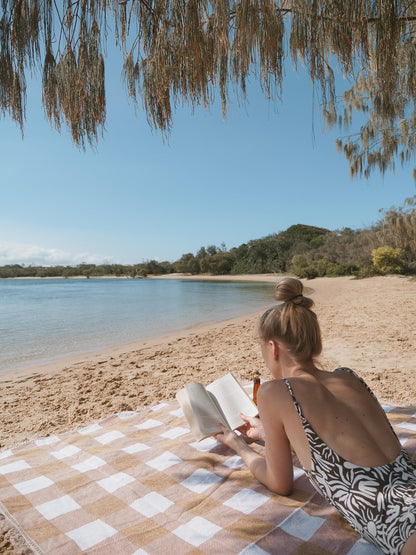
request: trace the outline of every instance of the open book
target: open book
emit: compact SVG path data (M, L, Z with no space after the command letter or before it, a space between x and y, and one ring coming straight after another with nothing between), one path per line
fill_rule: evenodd
M218 423L222 423L227 427L233 430L245 424L239 416L240 412L252 417L258 414L257 407L233 375L229 373L216 380L206 387L199 383L187 383L184 388L175 395L191 428L192 433L198 441L219 432Z

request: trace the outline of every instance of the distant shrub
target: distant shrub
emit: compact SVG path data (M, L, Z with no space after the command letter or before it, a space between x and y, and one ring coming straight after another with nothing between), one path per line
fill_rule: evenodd
M318 277L322 277L326 276L331 277L351 275L358 275L360 268L357 264L340 264L332 261L326 257L313 261L308 260L306 256L302 255L297 255L293 257L290 270L296 275L301 278L312 279Z
M407 267L408 273L412 274L416 274L416 261L411 261L413 262L408 263Z
M375 276L377 273L373 265L368 264L364 264L359 266L356 274L356 277L361 279Z
M357 275L359 271L359 266L355 264L341 264L329 262L326 268L326 276L332 277L341 276L346 276Z
M290 267L290 271L296 275L301 278L304 277L303 273L305 269L309 264L309 262L306 256L302 254L298 254L298 255L293 256Z
M309 265L303 269L303 275L300 276L301 278L312 279L319 277L319 273L316 267L312 264Z
M372 252L372 259L375 270L379 273L383 275L390 274L396 274L402 272L404 267L404 262L401 255L401 249L386 245L375 249Z

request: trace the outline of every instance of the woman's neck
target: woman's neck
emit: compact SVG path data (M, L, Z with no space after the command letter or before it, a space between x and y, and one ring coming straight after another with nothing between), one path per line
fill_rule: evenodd
M312 358L304 360L300 360L294 356L290 351L281 350L280 352L279 359L282 376L283 378L300 377L306 374L310 375L314 375L319 371L316 367Z

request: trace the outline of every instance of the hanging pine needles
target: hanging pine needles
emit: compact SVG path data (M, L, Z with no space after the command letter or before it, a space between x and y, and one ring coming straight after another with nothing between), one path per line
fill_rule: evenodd
M104 49L110 33L125 56L122 71L128 94L136 102L142 101L150 125L165 134L170 132L175 107L186 102L193 110L200 106L209 107L219 91L225 117L230 88L245 97L248 79L254 76L258 79L267 98L279 100L283 83L285 58L289 55L295 68L300 62L306 66L312 82L320 93L319 100L323 115L329 126L338 124L347 134L336 142L349 161L351 174L368 176L375 166L382 172L393 169L396 161L407 164L412 157L416 147L415 99L416 95L416 3L410 0L247 0L63 0L1 0L0 35L0 107L3 115L14 119L23 131L26 101L26 72L38 71L42 76L42 102L50 123L60 130L63 122L70 128L74 142L79 146L96 143L104 128L106 114ZM341 97L336 94L335 71L341 72L354 83ZM365 122L359 133L349 134L353 113L363 114Z

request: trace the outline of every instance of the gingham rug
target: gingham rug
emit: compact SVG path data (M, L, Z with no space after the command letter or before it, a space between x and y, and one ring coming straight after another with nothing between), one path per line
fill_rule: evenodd
M121 413L74 432L35 440L22 446L0 452L0 510L25 539L35 554L69 555L81 553L154 555L169 554L231 554L260 555L264 553L293 554L317 554L374 555L380 552L360 539L312 488L295 459L295 489L290 497L275 495L254 480L240 458L211 438L198 443L193 440L182 412L174 400L139 412ZM414 457L416 450L416 409L388 408L388 414L406 448Z

